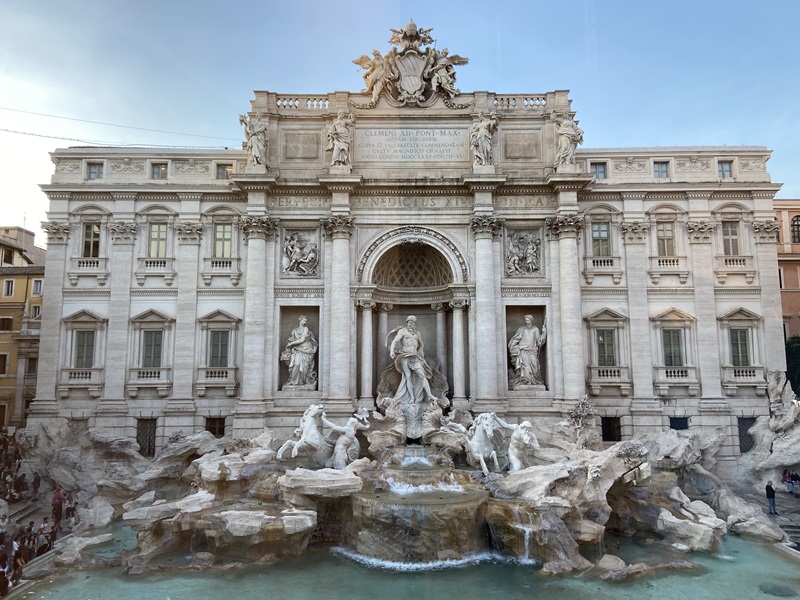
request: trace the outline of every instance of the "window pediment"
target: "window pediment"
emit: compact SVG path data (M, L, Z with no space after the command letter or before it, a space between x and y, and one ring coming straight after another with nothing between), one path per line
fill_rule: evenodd
M199 322L204 324L223 323L228 324L241 322L241 319L230 314L220 309L218 309L198 319Z
M131 318L131 322L140 324L153 323L163 324L166 323L170 323L175 320L171 317L167 316L160 312L153 309L150 309L136 316Z
M585 321L594 323L599 322L609 322L618 323L627 321L627 317L624 315L611 309L605 308L585 317Z
M718 320L722 326L732 324L741 325L754 326L761 321L761 316L743 307L739 307L719 317Z
M695 322L695 317L677 308L670 308L651 318L651 321L666 324L690 324Z
M94 324L105 323L107 319L85 309L83 309L63 319L64 323L75 324Z

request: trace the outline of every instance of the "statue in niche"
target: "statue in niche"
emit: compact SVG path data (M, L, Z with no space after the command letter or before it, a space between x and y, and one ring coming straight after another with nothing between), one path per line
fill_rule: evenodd
M528 276L540 270L539 250L541 241L534 233L523 233L513 234L513 232L509 238L506 262L506 274L509 276Z
M345 110L340 110L336 119L330 127L327 134L328 144L325 149L332 152L331 166L351 166L350 152L353 139L353 128L355 124L355 114Z
M244 126L245 135L246 139L245 148L247 152L249 165L261 165L266 166L267 144L267 123L262 120L262 113L258 112L255 119L251 119L246 115L239 115L239 123Z
M335 442L332 455L326 463L326 467L341 470L345 468L349 463L358 458L361 447L356 437L359 430L363 431L369 429L368 414L367 409L362 407L351 417L350 417L345 425L339 426L328 420L324 414L322 416L322 422L334 432L339 434Z
M458 55L449 55L448 49L444 48L441 52L431 48L426 64L423 76L430 79L431 88L433 92L441 91L451 98L460 94L460 90L455 88L455 83L456 77L455 66L468 64L469 60Z
M363 94L371 94L371 98L373 103L377 101L384 88L395 78L393 65L397 54L396 48L392 48L388 55L384 58L377 49L374 49L372 58L366 55L363 55L352 62L367 70L363 75L363 77L366 87L360 92Z
M491 165L492 161L492 138L497 129L498 123L496 114L492 113L488 118L482 110L477 122L472 125L470 136L470 142L473 153L473 166L480 166Z
M315 357L318 347L317 342L313 334L306 325L308 318L304 315L300 315L298 326L292 331L280 359L286 363L289 369L289 380L284 384L283 388L312 390L316 389L317 375L315 368Z
M309 237L304 235L300 232L293 232L285 238L283 246L283 255L282 259L283 267L282 272L286 274L291 274L303 276L318 275L318 265L319 256L317 244L312 242Z
M512 431L509 441L507 450L507 454L509 462L509 472L514 472L522 470L530 466L528 458L528 448L539 449L540 447L537 438L533 431L531 422L526 420L517 425L507 423L501 418L495 415L495 419L502 428Z
M443 409L450 405L445 395L448 390L447 380L438 370L438 363L435 358L426 359L422 338L416 326L417 317L409 316L405 324L390 331L385 341L393 363L383 372L378 388L377 406L385 414L376 416L379 423L378 430L371 433L369 437L373 454L377 455L392 447L405 443L407 439L428 443L430 436L439 430Z
M508 346L514 374L512 380L512 388L517 389L522 386L529 385L544 385L539 358L540 349L547 339L546 324L543 324L541 332L534 322L532 315L525 315L525 325L519 328L509 342Z
M575 154L577 145L583 143L583 130L579 128L571 115L554 113L553 117L557 126L557 137L558 135L555 163L555 167L566 164L575 164Z

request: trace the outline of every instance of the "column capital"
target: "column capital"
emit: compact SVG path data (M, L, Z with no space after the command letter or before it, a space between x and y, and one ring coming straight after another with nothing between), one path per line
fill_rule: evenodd
M67 222L53 222L42 222L41 226L47 237L47 241L48 245L53 244L65 244L68 242L70 231L70 224Z
M328 237L335 239L340 238L349 239L352 234L354 227L354 218L351 216L334 215L322 220L322 224Z
M251 239L264 239L271 238L275 233L278 227L279 220L264 216L245 215L240 218L239 225L240 229L244 232L247 241Z
M648 222L634 221L632 222L625 222L621 223L621 230L623 234L624 243L643 243L645 242L649 226Z
M781 222L776 220L766 220L762 221L758 220L753 220L752 227L756 237L756 243L778 243L778 236L781 226Z
M356 301L356 307L360 308L366 311L370 311L374 310L377 306L376 302L372 300L361 299Z
M198 222L180 222L175 224L175 230L178 235L179 244L199 244L203 229L202 223Z
M447 306L443 303L432 303L431 306L432 310L436 312L441 312L447 310Z
M564 238L577 237L583 226L584 222L584 218L579 215L559 215L552 217L546 217L545 222L550 234L556 238Z
M465 309L468 303L467 300L463 299L454 299L449 302L449 306L454 310L460 310Z
M394 307L393 304L389 303L381 303L378 305L378 309L382 312L387 313L392 311Z
M130 244L134 243L138 227L138 223L131 221L121 221L109 220L107 224L107 228L113 244Z
M490 216L473 216L470 223L470 227L477 238L491 238L499 234L501 226L498 218Z
M706 221L689 221L686 225L687 232L689 236L690 243L709 243L711 240L711 235L715 228L714 224Z

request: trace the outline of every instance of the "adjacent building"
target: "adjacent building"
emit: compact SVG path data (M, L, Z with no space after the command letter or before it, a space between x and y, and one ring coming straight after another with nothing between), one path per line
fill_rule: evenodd
M781 224L778 248L778 259L783 317L784 334L785 338L800 336L800 200L775 200L775 206L776 218Z
M566 91L527 94L461 93L455 87L455 68L467 60L426 46L425 31L407 27L386 56L361 57L366 87L363 93L291 94L257 91L242 119L247 140L243 150L65 148L52 153L56 171L44 190L50 199L42 356L32 420L81 419L92 428L137 439L144 455L151 455L174 433L205 429L238 437L256 435L267 426L288 437L307 405L322 402L330 419L342 419L359 406L373 407L392 367L386 337L413 314L425 345L425 360L446 377L451 407L474 412L494 411L509 421L532 420L544 441L578 399L587 394L596 407L603 436L608 442L663 428L715 428L728 434L721 455L723 468L748 446L746 431L756 416L768 414L766 372L785 369L773 198L780 186L771 182L764 147L577 148L583 137ZM536 327L539 346L534 376L522 372L510 342L523 327ZM293 341L302 337L305 350L300 364Z

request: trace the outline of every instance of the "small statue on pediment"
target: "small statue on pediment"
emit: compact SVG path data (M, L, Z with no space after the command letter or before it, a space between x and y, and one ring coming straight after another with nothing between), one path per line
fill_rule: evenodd
M389 40L389 43L400 47L404 50L412 49L417 51L421 46L434 43L435 41L430 35L432 28L425 29L417 27L413 20L409 20L405 27L401 30L390 28L392 35Z
M340 110L337 117L330 127L327 134L328 144L325 149L332 152L331 166L351 166L350 152L353 139L353 130L355 123L355 115L348 111Z
M239 123L244 126L246 140L245 145L245 149L247 152L249 165L261 165L266 166L267 144L267 133L268 123L262 120L262 113L258 112L254 120L246 115L239 115Z
M567 164L575 164L575 154L577 145L583 143L583 130L577 124L571 115L554 113L553 118L557 126L557 137L558 135L555 163L555 167Z
M448 49L445 48L441 51L431 48L426 65L423 77L428 78L433 92L441 91L446 94L451 98L456 96L461 92L455 86L456 75L454 66L468 64L469 60L458 55L450 55Z

